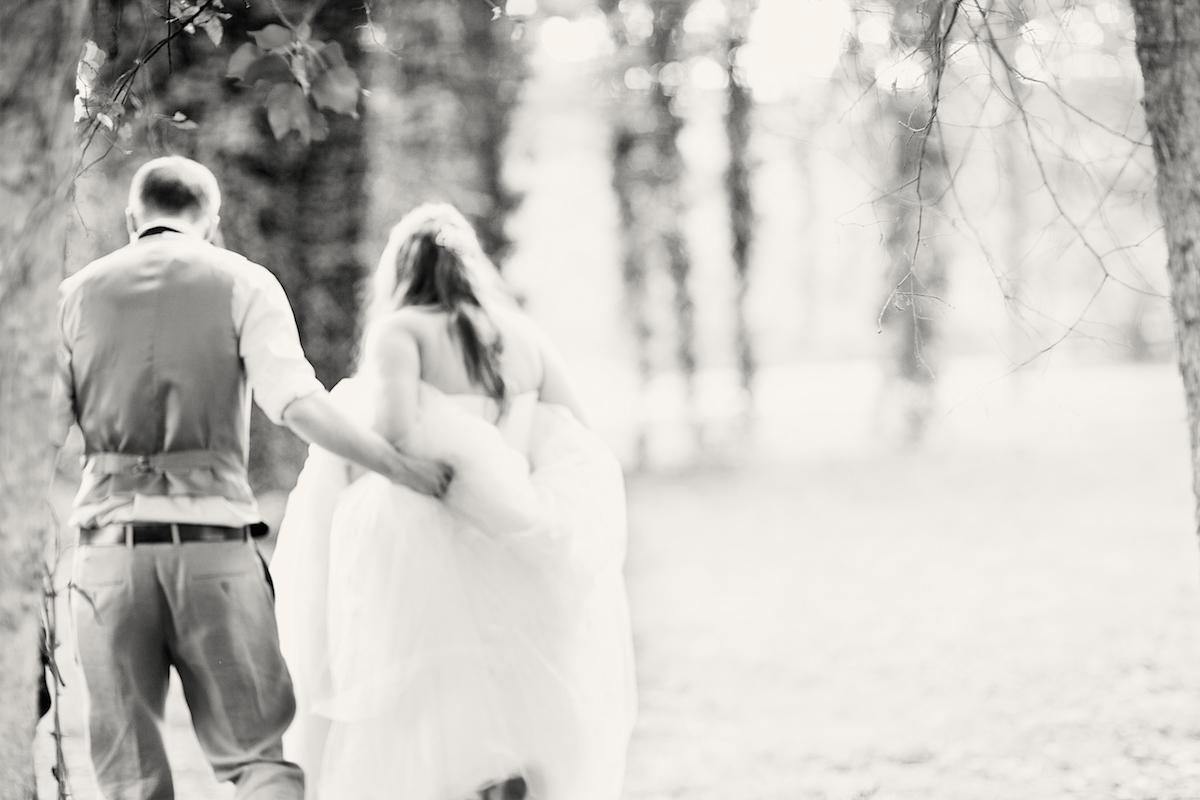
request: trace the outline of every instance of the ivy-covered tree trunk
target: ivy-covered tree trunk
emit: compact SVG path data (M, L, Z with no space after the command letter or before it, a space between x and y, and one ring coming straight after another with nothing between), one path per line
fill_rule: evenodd
M650 31L644 32L630 19L637 10L615 0L602 0L617 54L613 60L612 87L614 96L612 141L613 185L619 211L623 275L628 312L634 340L640 392L644 394L655 372L652 351L655 317L649 303L648 286L654 275L665 274L673 288L673 302L668 318L675 321L674 359L685 382L686 416L692 427L697 450L702 446L702 431L694 414L696 358L695 345L695 305L689 285L691 262L683 226L686 207L683 191L684 164L677 140L684 123L673 100L685 77L680 49L684 19L692 0L654 0L646 5L652 13ZM649 447L647 426L641 421L635 433L639 466L647 463Z
M1200 0L1133 0L1136 28L1136 45L1144 82L1144 105L1157 167L1157 195L1168 247L1168 271L1178 347L1179 367L1183 381L1189 425L1193 468L1193 483L1197 506L1197 530L1200 534L1200 245L1200 115L1200 51L1194 44L1200 40Z
M680 45L684 20L692 0L652 0L653 22L649 45L653 76L650 92L650 103L653 114L653 139L657 158L651 176L657 214L653 217L658 247L674 286L674 312L676 324L676 360L685 382L688 403L693 405L695 398L695 374L697 369L695 307L690 287L691 260L683 225L686 209L682 184L685 165L677 142L685 121L676 111L674 97L684 79ZM700 437L698 422L693 421L698 441Z
M171 81L169 96L196 116L200 124L193 144L195 157L214 168L223 189L222 228L226 246L271 269L280 280L292 304L305 353L327 388L353 371L358 334L360 291L366 268L361 247L367 222L367 175L369 164L364 114L366 103L359 103L360 118L327 113L328 137L306 144L290 133L279 142L270 129L260 95L223 79L228 51L249 32L278 21L275 4L255 3L228 27L235 42L216 52L203 39L192 40L194 66ZM287 489L293 484L305 448L300 440L255 413L250 465L257 489ZM364 60L360 37L365 18L360 4L325 2L311 20L314 39L338 43L350 68L359 71ZM312 3L281 3L282 11L295 23ZM203 107L183 105L199 96Z
M647 268L644 255L645 251L640 231L637 154L641 137L623 123L618 123L613 132L612 151L613 166L612 185L617 204L621 245L621 264L625 303L625 315L630 324L634 344L638 394L644 398L653 372L653 365L650 346L653 333L650 320L646 282ZM644 468L649 462L649 442L647 426L644 420L635 421L634 440L634 463L637 468Z
M729 35L725 44L725 57L727 74L727 101L725 125L729 151L729 163L726 173L726 180L732 239L732 253L735 277L734 316L734 345L739 380L746 406L745 413L748 421L752 415L754 381L757 369L757 363L747 307L750 284L750 263L756 219L752 190L753 165L750 148L753 99L736 62L740 49L744 44L756 3L752 0L733 0L730 4Z
M469 140L468 151L475 154L477 165L477 179L485 205L475 216L474 222L482 245L497 265L501 267L512 245L506 231L506 223L521 199L504 181L505 150L513 113L520 99L520 92L528 76L521 29L505 18L494 19L489 9L481 4L459 3L458 7L463 33L463 50L466 70L459 74L457 84L465 120L464 129Z
M460 209L476 229L485 250L500 267L510 247L505 227L520 198L504 180L503 168L510 122L527 75L525 47L517 22L504 16L494 19L489 3L447 3L442 0L408 0L375 9L374 16L382 40L371 57L372 108L376 112L368 125L373 172L370 190L373 234L377 238L376 255L389 227L411 208L428 200L446 200Z
M651 189L657 153L652 134L654 121L647 90L630 83L629 75L648 74L651 67L644 44L635 39L620 3L615 0L601 0L616 53L612 61L610 82L613 100L609 115L612 120L611 142L612 174L611 183L617 205L625 315L632 335L637 378L638 406L642 407L655 371L652 344L655 331L651 315L648 287L654 231L655 198ZM648 466L650 454L649 425L639 417L634 424L634 465L640 469Z
M49 524L46 495L52 469L48 409L56 332L56 286L63 276L70 189L74 158L71 109L72 78L82 42L81 33L87 5L80 0L32 0L0 4L0 31L4 31L4 47L0 48L0 167L0 207L6 210L0 217L0 800L27 800L34 796L32 739L37 719L36 703L39 662L39 620L43 597L44 558Z

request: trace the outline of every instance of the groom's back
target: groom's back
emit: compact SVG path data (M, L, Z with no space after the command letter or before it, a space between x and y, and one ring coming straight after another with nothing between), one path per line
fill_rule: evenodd
M70 342L79 422L90 451L149 453L238 446L238 430L230 422L243 404L244 394L232 308L234 283L230 262L241 257L189 237L168 233L145 238L92 264L64 284L63 324Z
M150 235L91 264L63 283L61 305L63 336L69 354L74 414L83 435L85 454L83 477L77 503L81 508L102 504L113 495L215 497L246 505L254 502L246 475L249 402L242 358L237 305L246 305L246 277L265 270L230 252L191 237L171 231Z

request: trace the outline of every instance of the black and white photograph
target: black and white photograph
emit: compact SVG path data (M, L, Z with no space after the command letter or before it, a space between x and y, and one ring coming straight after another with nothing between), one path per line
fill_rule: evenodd
M0 0L0 800L1200 800L1200 0Z

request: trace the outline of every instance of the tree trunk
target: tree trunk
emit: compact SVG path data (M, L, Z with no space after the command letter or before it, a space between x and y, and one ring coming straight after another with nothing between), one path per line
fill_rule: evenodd
M70 87L80 48L86 3L69 0L30 0L0 4L0 31L4 31L4 47L0 49L0 170L0 272L0 800L25 800L34 796L32 737L35 729L39 642L39 618L43 597L44 556L50 519L44 503L52 469L48 411L54 348L57 340L56 288L63 275L73 156Z
M639 230L636 151L641 137L633 130L619 122L614 129L612 147L613 169L612 184L618 208L621 241L622 271L627 317L630 323L634 341L639 400L644 399L653 373L650 345L653 335L648 308L645 251L640 240ZM635 422L634 441L634 465L643 470L649 462L649 439L646 421L640 419Z
M682 59L679 52L679 41L683 34L683 25L691 0L655 0L651 4L654 13L649 48L650 61L654 75L649 101L654 115L653 138L657 157L652 176L658 214L654 219L659 248L674 286L674 307L676 323L676 359L685 383L689 412L694 412L696 357L695 305L690 288L691 258L683 228L683 220L686 210L682 184L685 169L677 140L685 122L675 110L674 95L679 87L667 84L668 69L677 69L682 77ZM693 419L698 446L701 438L699 423Z
M893 172L891 184L895 188L881 204L887 209L884 238L888 261L885 288L890 302L883 315L884 326L890 331L893 353L893 384L886 390L900 421L900 432L907 441L916 442L923 437L932 410L936 372L935 349L937 298L945 288L945 264L936 242L934 228L937 223L934 198L940 194L937 187L945 170L932 130L918 136L902 130L893 144ZM894 98L879 105L891 112L884 117L894 127L900 119L918 127L928 116L928 108L915 108ZM917 191L917 175L920 174L921 192Z
M222 228L227 246L266 266L279 278L291 302L306 355L326 388L353 372L358 340L360 289L366 271L361 245L366 229L368 153L364 119L326 112L328 138L305 145L292 135L278 142L268 127L258 94L241 89L221 87L226 54L218 50L196 63L191 75L178 77L180 92L197 86L208 100L194 144L195 157L214 168L223 189ZM250 465L256 489L286 489L294 483L305 446L289 432L272 424L255 412ZM359 4L327 1L311 21L315 38L339 43L350 67L360 72L363 61L359 27L366 21ZM274 5L256 2L243 26L256 29L274 20ZM295 20L309 4L288 3L283 8ZM207 46L197 38L196 49Z
M658 165L657 145L654 139L655 116L647 89L632 82L631 76L643 73L648 76L653 66L645 45L630 31L625 11L616 0L601 0L617 55L612 60L611 80L613 99L610 115L611 123L612 186L618 210L618 232L621 242L621 266L626 312L633 340L637 377L638 407L644 407L655 369L652 347L655 334L650 305L649 280L655 261L655 216L658 212L654 172ZM650 463L650 426L644 417L634 421L634 465L644 470Z
M1200 191L1200 85L1195 76L1200 73L1200 3L1195 0L1133 0L1138 56L1144 78L1144 105L1157 167L1157 195L1168 246L1168 271L1179 353L1179 366L1185 391L1193 465L1193 485L1197 503L1197 530L1200 534L1200 247L1200 203L1196 202Z
M482 246L497 265L501 267L512 245L505 228L508 219L521 199L504 181L503 170L505 151L512 115L518 103L527 72L519 28L506 18L494 19L486 4L460 3L458 7L463 31L463 52L466 68L459 76L460 105L466 118L464 128L470 141L468 152L474 154L477 164L477 181L487 205L477 213L474 221Z
M882 121L893 140L891 190L881 203L886 210L884 240L889 263L884 290L889 301L881 319L892 335L894 380L886 389L891 412L899 416L901 433L910 443L922 439L933 407L936 375L934 348L938 307L946 280L945 260L936 243L937 207L944 198L949 178L934 118L940 89L937 72L939 60L944 67L944 55L940 51L945 0L929 2L898 0L893 19L893 37L907 52L918 51L932 66L926 77L927 93L897 90L881 99Z
M741 0L732 4L729 35L726 42L725 55L728 82L725 120L726 134L729 147L729 161L726 177L732 239L732 253L735 277L734 318L735 355L740 386L742 390L745 422L752 418L754 378L758 367L748 317L747 302L750 285L749 271L756 217L752 191L753 166L750 154L751 124L753 100L736 64L737 53L744 44L755 4L754 0Z
M373 105L379 112L368 127L375 175L371 192L374 225L383 233L406 212L423 201L444 200L455 204L475 227L484 250L501 267L510 247L505 227L520 198L504 181L503 168L510 122L527 75L524 46L517 23L505 17L493 20L488 3L447 3L442 0L406 0L378 10L376 21L386 35L387 49L371 57Z

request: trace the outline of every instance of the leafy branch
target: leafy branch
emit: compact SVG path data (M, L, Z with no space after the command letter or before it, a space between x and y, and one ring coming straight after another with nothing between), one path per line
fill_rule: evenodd
M261 91L271 131L279 141L294 131L304 144L325 139L329 129L323 111L357 117L362 88L357 74L349 65L339 44L314 39L311 22L324 2L318 2L309 7L298 22L288 18L277 0L270 1L282 24L271 24L249 34L253 40L242 45L229 58L226 74L240 84ZM116 146L133 138L129 118L145 114L145 104L132 92L142 68L180 36L203 32L216 47L224 41L227 21L233 16L225 11L224 0L169 0L166 35L145 49L105 92L100 87L100 75L108 56L94 41L86 41L77 69L75 109L76 121L87 125L82 133L81 163L99 135L106 135L110 147L75 174L81 174L107 155ZM183 129L196 128L196 123L178 111L172 115L159 114L154 117Z

